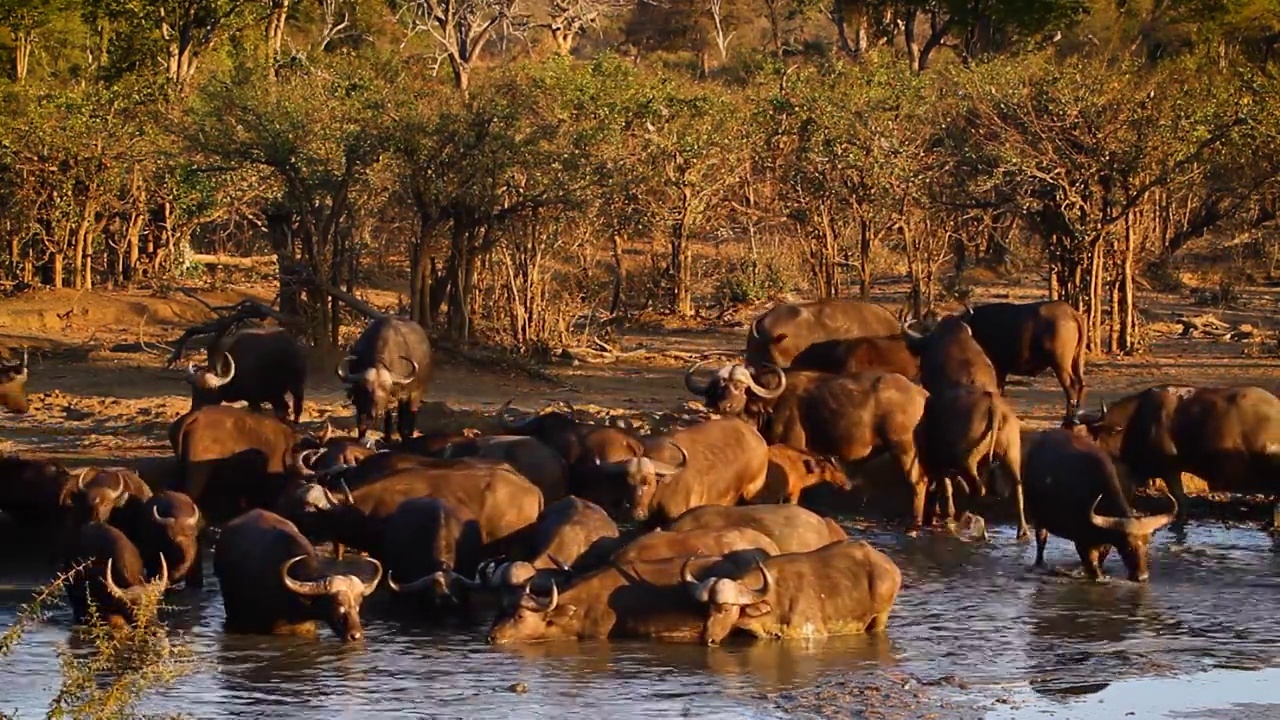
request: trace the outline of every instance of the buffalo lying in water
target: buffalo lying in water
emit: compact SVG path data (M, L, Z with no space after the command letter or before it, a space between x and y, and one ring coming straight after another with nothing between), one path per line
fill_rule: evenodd
M482 543L479 524L469 510L449 501L430 497L422 497L403 501L381 524L383 558L387 565L387 586L398 594L419 597L428 610L453 610L469 607L469 591L479 586L473 579L479 562Z
M782 553L807 552L847 538L847 534L831 519L822 517L798 505L752 505L731 507L719 506L707 506L691 509L679 517L666 529L673 532L696 530L720 530L736 528L748 528L759 532L770 539Z
M160 571L158 577L152 584L147 582L142 556L133 542L118 529L102 522L90 522L79 529L67 562L67 570L88 563L82 571L74 574L67 588L68 599L77 623L84 623L90 616L90 605L94 606L97 617L114 626L136 622L139 611L146 606L149 594L157 598L168 585L168 570L163 556L159 560Z

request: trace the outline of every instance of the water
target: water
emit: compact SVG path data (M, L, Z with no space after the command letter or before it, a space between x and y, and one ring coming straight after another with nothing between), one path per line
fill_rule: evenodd
M1280 718L1280 556L1268 534L1201 524L1180 537L1162 529L1152 549L1152 581L1145 587L1116 578L1102 584L1033 570L1034 544L1017 544L1008 527L993 527L990 544L968 544L943 536L908 537L874 530L865 537L891 555L904 570L904 586L886 634L803 642L743 642L717 648L638 641L560 643L489 647L482 641L487 627L435 626L391 618L376 595L365 606L366 642L343 646L325 628L317 639L231 636L221 633L222 608L213 577L202 593L177 600L188 606L169 620L172 627L188 634L202 665L174 686L148 696L141 710L198 717L271 716L520 718L681 717L713 718L859 717L874 709L880 717L1022 718L1210 718ZM0 663L0 711L41 717L59 681L56 647L69 641L69 612L61 610L31 631L18 652ZM44 578L37 561L21 557L23 543L0 542L0 625L8 625L16 608ZM1051 537L1047 560L1067 570L1079 566L1073 545ZM1113 553L1104 569L1119 576L1124 571Z

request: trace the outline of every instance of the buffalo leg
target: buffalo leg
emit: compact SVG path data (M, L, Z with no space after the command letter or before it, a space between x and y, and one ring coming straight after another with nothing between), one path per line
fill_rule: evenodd
M1037 528L1036 533L1037 554L1036 555L1035 566L1041 568L1045 567L1044 554L1049 534L1048 531L1042 528Z
M886 629L890 612L888 609L872 617L865 629L866 632L882 631Z
M389 409L384 412L384 425L383 442L388 443L391 441L393 425L393 411Z
M913 491L913 510L911 531L918 531L923 523L927 492L927 480L921 467L918 456L913 449L907 449L899 448L894 452Z
M275 416L284 422L288 422L289 414L288 402L283 394L277 397L272 398L270 402Z
M416 416L418 407L416 403L412 401L407 400L399 402L398 411L398 423L399 439L403 442L413 437L416 427Z
M195 556L186 576L185 581L187 587L192 588L203 588L203 551L201 545L197 539L195 551Z
M304 395L304 385L300 384L289 391L292 397L293 421L296 425L300 420L303 411Z
M1083 568L1089 578L1095 580L1102 580L1106 578L1101 569L1102 564L1111 549L1109 545L1089 547L1077 544L1077 550L1082 562Z
M1161 478L1177 504L1176 520L1179 524L1187 522L1187 509L1188 499L1185 493L1182 481L1182 473L1175 470L1167 473Z
M1078 406L1079 401L1075 389L1075 380L1069 372L1067 368L1056 365L1053 368L1055 376L1063 390L1065 398L1066 406L1064 413L1064 420L1070 420L1073 416L1073 412Z

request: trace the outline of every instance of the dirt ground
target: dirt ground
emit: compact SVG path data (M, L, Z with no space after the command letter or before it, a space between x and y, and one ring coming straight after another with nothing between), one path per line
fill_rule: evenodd
M61 458L69 465L153 465L169 453L166 432L170 423L189 408L189 392L182 378L184 365L166 370L167 347L187 326L211 319L208 309L182 294L163 296L154 292L89 292L40 290L0 301L0 349L12 356L26 346L31 352L30 414L0 416L0 452ZM555 401L567 401L588 415L624 415L649 428L663 428L702 412L682 384L682 373L691 358L716 351L740 352L753 308L743 311L740 326L696 329L648 328L620 333L614 341L616 350L652 349L613 364L556 362L546 368L575 389L510 370L484 367L439 352L431 401L419 416L422 429L486 424L485 417L510 398L516 407L535 411ZM1175 338L1169 330L1175 314L1213 313L1224 320L1273 330L1280 320L1280 293L1271 288L1246 288L1240 306L1227 310L1189 305L1190 297L1151 296L1141 297L1144 319L1155 332L1148 355L1131 358L1091 358L1086 367L1089 407L1161 382L1203 385L1247 384L1280 389L1280 357L1234 342ZM313 429L330 420L336 428L351 427L351 409L333 372L337 357L314 357L302 424ZM1056 425L1062 414L1063 396L1051 373L1034 379L1012 378L1008 393L1026 428L1033 430ZM1036 299L1041 289L995 285L978 288L970 302ZM271 290L249 288L199 293L212 304L232 303L244 297L270 300ZM885 285L871 298L893 309L901 305L901 286ZM200 363L203 350L186 355Z

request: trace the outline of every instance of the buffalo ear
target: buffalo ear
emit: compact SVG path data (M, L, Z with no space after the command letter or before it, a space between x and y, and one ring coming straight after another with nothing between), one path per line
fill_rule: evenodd
M742 607L742 612L747 616L753 618L762 616L772 612L772 605L767 600Z
M576 613L578 609L576 605L572 604L560 604L551 613L548 621L552 623L564 623L571 619Z
M782 343L787 340L788 336L785 332L774 336L771 341L773 345L777 345Z
M818 473L820 469L818 462L812 458L804 458L803 463L804 468L807 474L813 475Z

